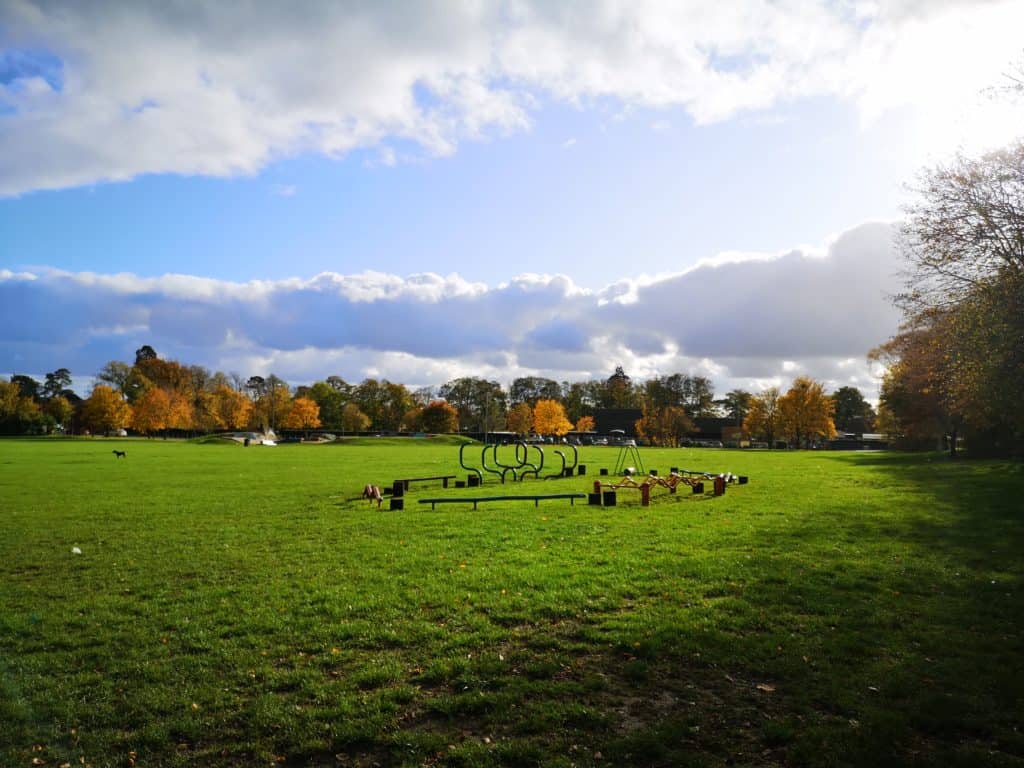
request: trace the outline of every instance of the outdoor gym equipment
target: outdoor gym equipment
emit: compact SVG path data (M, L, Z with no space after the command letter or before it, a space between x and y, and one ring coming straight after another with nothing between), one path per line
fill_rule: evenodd
M742 485L748 483L749 479L747 476L737 476L730 472L721 473L717 472L711 472L673 468L672 473L684 476L712 480L717 477L723 478L727 485L733 483Z
M545 456L542 448L536 445L530 446L524 442L520 442L515 445L516 455L516 459L519 464L516 468L522 470L519 475L519 481L523 480L527 474L531 474L536 478L539 472L543 469ZM528 462L529 454L529 450L532 446L539 454L539 464L532 464Z
M463 453L465 449L470 443L465 443L460 446L459 457L460 466L469 472L475 474L478 479L479 484L483 484L483 476L481 472L478 468L472 467L467 465L464 460Z
M483 484L483 472L497 475L503 484L510 472L513 480L522 480L529 475L539 479L545 466L545 452L541 446L528 444L524 442L518 442L514 444L515 456L515 463L509 464L503 463L498 457L498 444L483 445L481 456L481 469L466 464L464 453L469 444L460 445L459 456L460 466L478 477L479 483ZM578 469L578 451L574 445L567 446L572 452L571 464L562 450L552 451L561 458L561 467L558 472L542 476L546 479L568 477ZM534 463L530 461L530 449L537 451L538 456Z
M622 445L615 465L614 474L623 474L627 466L635 466L642 473L645 471L639 453L638 449L634 440L626 440Z
M545 476L545 479L551 479L571 476L576 469L578 462L578 452L575 446L570 444L567 447L571 449L573 454L573 458L571 466L567 465L566 456L561 450L556 449L552 452L560 457L562 466L560 471Z
M503 484L504 484L507 473L511 473L513 481L518 479L518 470L522 469L525 465L520 459L518 445L517 448L517 465L502 464L498 457L498 445L494 444L489 446L485 445L482 451L482 461L483 469L489 472L499 475ZM497 469L487 466L487 454L488 450L492 450L492 462ZM531 464L530 468L536 470Z
M479 503L498 501L514 501L531 500L539 507L539 500L570 500L570 505L574 506L575 499L585 499L587 494L579 493L566 493L561 494L515 495L507 495L487 497L455 497L420 499L418 503L431 505L431 510L435 509L437 504L456 503L472 503L475 511Z

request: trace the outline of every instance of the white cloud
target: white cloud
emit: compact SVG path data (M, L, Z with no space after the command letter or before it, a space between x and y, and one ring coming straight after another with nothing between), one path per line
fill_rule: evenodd
M0 370L43 372L66 366L78 375L93 375L108 359L132 360L136 349L147 343L165 357L248 375L272 371L296 383L337 374L354 381L373 374L415 386L441 383L459 375L484 375L507 383L520 375L541 375L561 380L604 378L619 364L637 380L679 371L710 376L721 393L736 386L756 390L806 372L833 387L852 383L863 388L873 385L864 354L894 333L899 318L886 297L898 284L892 225L875 223L849 230L822 247L773 255L732 254L679 274L619 282L597 292L578 287L569 277L524 274L494 288L453 275L321 274L308 279L238 283L181 275L150 277L52 271L31 274L0 271Z
M997 142L1020 125L1020 114L1006 105L968 104L1019 52L1024 10L1018 0L959 0L879 3L849 2L718 3L607 0L591 3L518 2L304 3L300 11L278 3L203 3L181 8L163 2L93 3L9 0L0 7L0 45L29 62L0 83L0 195L126 179L149 172L224 176L255 173L280 156L309 151L340 157L357 148L376 148L380 164L400 160L389 142L402 142L432 156L453 153L460 142L528 129L539 105L551 99L584 106L609 98L620 115L638 107L685 110L698 124L718 121L806 97L833 96L853 101L866 120L908 105L915 108L937 147L970 135ZM49 56L32 67L32 57L42 50Z

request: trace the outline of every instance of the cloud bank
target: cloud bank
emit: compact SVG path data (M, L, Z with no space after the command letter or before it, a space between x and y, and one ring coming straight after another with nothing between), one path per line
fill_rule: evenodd
M865 353L895 332L899 317L886 297L899 285L892 224L868 223L846 232L821 248L717 258L678 274L616 283L598 291L582 290L567 276L522 275L497 287L468 282L457 275L320 274L309 279L238 283L181 275L152 278L52 271L35 274L0 271L0 371L36 375L65 366L78 376L92 376L109 360L133 361L135 349L149 343L163 357L247 376L272 372L295 384L338 375L350 381L379 376L414 387L440 384L457 376L478 375L508 383L517 376L534 375L573 381L607 377L620 364L636 380L680 371L710 376L720 393L737 386L752 390L785 383L802 372L836 386L852 384L873 395L875 383L866 367Z
M965 106L1018 54L1022 12L1018 0L937 0L708 3L704 0L599 0L583 3L519 0L460 3L305 2L301 4L217 2L186 5L149 0L81 4L75 0L3 0L0 11L0 195L70 187L155 173L225 176L255 173L277 158L309 151L339 157L359 148L374 148L387 165L407 154L446 155L462 142L525 130L545 103L684 111L698 124L725 120L741 112L762 111L805 97L833 97L853 103L866 121L909 104L929 109L930 136L953 125L951 105ZM1002 123L985 113L969 129L978 134Z

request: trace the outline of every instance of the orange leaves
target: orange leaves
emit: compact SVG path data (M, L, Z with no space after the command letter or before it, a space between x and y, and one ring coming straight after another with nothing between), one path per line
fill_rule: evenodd
M254 407L252 401L242 393L235 390L225 384L221 384L212 391L211 406L213 418L218 427L226 429L241 429L249 425Z
M694 424L682 407L674 406L645 410L644 417L636 422L636 428L639 435L657 445L675 447L687 434L695 429Z
M165 390L154 387L149 389L140 397L136 400L132 412L132 426L140 432L146 434L167 428L171 402L170 396Z
M834 401L825 394L822 384L808 377L801 376L795 379L790 389L778 401L783 433L790 439L800 444L813 439L834 437L836 433L832 417L834 410Z
M539 400L533 410L533 426L536 433L546 435L564 435L574 427L566 416L563 406L556 400Z
M319 404L309 398L298 397L293 400L283 424L286 428L294 429L315 428L321 426Z
M459 427L458 412L456 408L445 401L435 400L422 408L418 416L419 428L423 431L433 433L442 433L457 432Z
M534 420L534 414L528 403L520 402L510 408L506 420L507 428L512 431L521 436L527 436L533 428Z
M576 427L576 431L581 432L590 432L595 431L596 425L594 418L591 416L582 416L577 422Z
M89 398L85 401L82 412L84 420L92 429L99 431L109 431L122 428L129 424L131 420L132 410L128 403L123 400L119 394L106 385L97 385Z

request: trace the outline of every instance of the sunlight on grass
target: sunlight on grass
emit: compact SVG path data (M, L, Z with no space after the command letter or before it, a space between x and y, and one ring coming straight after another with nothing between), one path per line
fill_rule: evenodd
M463 474L454 444L426 441L250 448L141 440L49 441L0 440L0 693L0 763L14 765L47 764L138 765L543 764L1014 764L1024 758L1020 733L1022 529L1018 513L1024 478L1019 466L891 454L780 453L644 449L649 467L681 466L750 475L752 481L715 498L659 490L645 509L636 493L622 492L614 509L553 502L428 509L415 499L469 491L413 484L404 511L380 511L358 498L363 485L411 476ZM594 477L580 477L483 488L494 493L587 492ZM595 447L580 451L592 474L615 461L614 449ZM126 460L113 461L112 447L127 450Z

